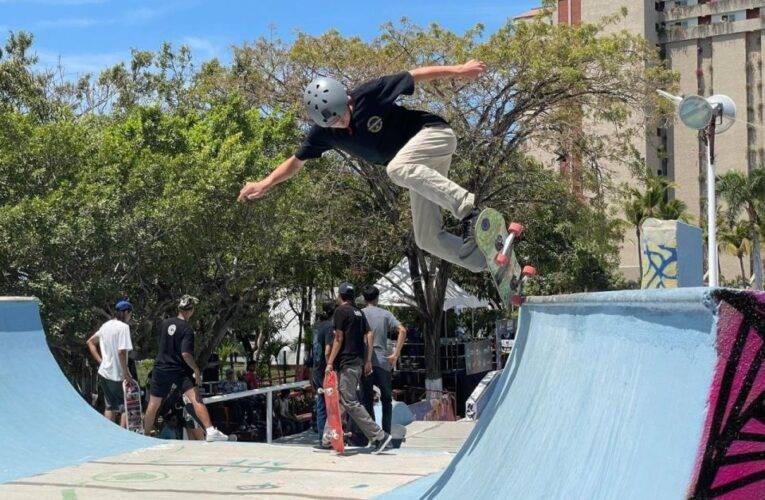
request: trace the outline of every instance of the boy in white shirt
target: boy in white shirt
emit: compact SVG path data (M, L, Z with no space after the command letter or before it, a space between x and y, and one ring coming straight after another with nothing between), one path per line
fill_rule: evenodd
M120 425L126 428L126 416L124 412L124 403L123 380L133 380L127 365L129 351L133 349L130 333L129 322L132 316L133 307L128 300L120 300L115 306L115 313L113 318L102 325L87 341L88 348L99 366L98 375L99 385L104 395L105 403L104 416L110 420L116 422L116 418L120 414Z

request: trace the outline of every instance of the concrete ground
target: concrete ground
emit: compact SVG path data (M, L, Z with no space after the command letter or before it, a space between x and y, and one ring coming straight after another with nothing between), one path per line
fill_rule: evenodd
M24 500L50 498L69 500L81 499L128 498L176 499L229 497L234 496L332 499L353 498L369 498L433 473L447 466L474 426L473 422L413 422L407 429L407 440L401 449L387 451L380 455L371 455L367 449L350 449L341 457L334 453L314 450L312 436L305 434L271 445L256 443L209 443L180 441L60 469L0 485L0 498Z

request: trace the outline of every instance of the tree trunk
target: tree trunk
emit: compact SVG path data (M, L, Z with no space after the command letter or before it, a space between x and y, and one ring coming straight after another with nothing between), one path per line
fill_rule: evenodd
M762 261L760 245L760 238L759 231L755 228L752 229L752 255L754 267L754 288L761 291L763 288L763 276Z
M446 287L451 271L451 265L434 257L430 257L430 263L426 260L425 253L414 245L413 239L411 237L406 254L408 258L410 275L412 279L412 287L424 328L423 334L425 355L426 380L426 387L441 387L440 342L443 332L443 309Z
M740 270L741 276L743 281L746 282L748 281L746 277L745 267L744 266L743 253L738 253L738 258L740 266Z
M643 268L643 260L641 240L641 230L639 225L636 226L637 246L638 253L639 273L638 281L642 287Z

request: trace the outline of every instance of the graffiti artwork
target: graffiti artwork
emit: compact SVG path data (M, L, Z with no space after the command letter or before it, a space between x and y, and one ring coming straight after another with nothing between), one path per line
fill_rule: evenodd
M708 411L689 497L695 499L719 498L732 499L746 499L765 498L765 371L762 366L765 355L765 294L722 290L713 293L719 301L717 332L717 352L719 356L710 391Z
M644 257L644 268L642 280L642 289L671 288L677 288L678 284L678 256L676 247L660 244L648 241L643 251Z

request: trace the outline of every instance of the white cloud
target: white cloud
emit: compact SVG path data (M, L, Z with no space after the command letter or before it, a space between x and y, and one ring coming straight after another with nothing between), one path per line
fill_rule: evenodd
M84 28L97 25L109 24L109 21L102 21L91 18L63 18L59 19L42 20L35 23L35 26L42 29L49 28Z
M195 60L207 60L215 58L219 58L220 59L224 51L224 47L206 38L194 36L186 36L180 39L180 43L189 47L191 50Z
M96 76L102 71L122 61L129 61L131 57L130 52L79 53L81 54L60 54L53 52L42 50L38 50L36 54L38 58L38 67L46 69L57 69L59 64L63 70L64 74L67 78L72 78L90 73Z

